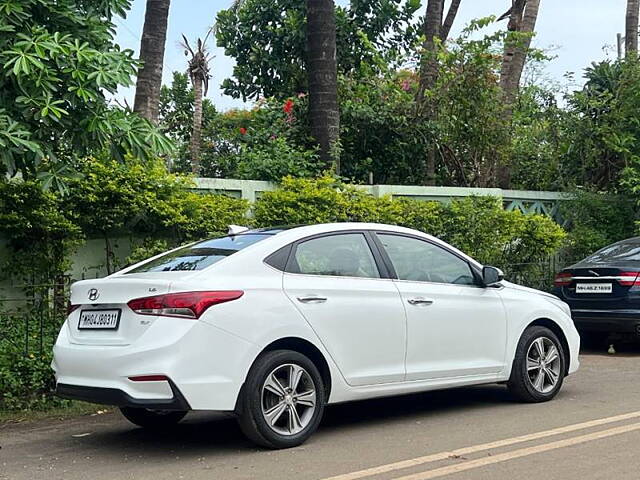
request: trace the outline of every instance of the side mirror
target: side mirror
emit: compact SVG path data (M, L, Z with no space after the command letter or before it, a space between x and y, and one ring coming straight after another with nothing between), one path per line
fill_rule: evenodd
M504 273L499 269L495 267L489 266L484 266L482 272L482 279L485 287L495 286L504 279Z

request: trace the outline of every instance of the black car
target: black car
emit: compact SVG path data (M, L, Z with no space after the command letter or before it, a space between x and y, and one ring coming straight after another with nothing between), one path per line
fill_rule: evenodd
M570 305L574 322L578 331L582 334L631 334L640 338L640 237L634 237L607 246L577 263L564 269L555 276L553 293Z

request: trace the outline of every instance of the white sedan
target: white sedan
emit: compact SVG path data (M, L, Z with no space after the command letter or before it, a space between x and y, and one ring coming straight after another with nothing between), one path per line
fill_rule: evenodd
M344 223L256 230L233 228L230 235L181 247L132 266L102 279L79 281L72 286L70 312L55 344L53 366L60 396L119 406L125 417L139 426L157 428L180 421L189 410L234 411L245 434L259 444L273 449L300 445L316 430L327 404L459 386L505 382L517 398L530 402L550 401L558 392L565 376L578 370L579 339L566 304L550 295L506 282L497 268L485 267L449 245L433 237L411 229L378 224Z

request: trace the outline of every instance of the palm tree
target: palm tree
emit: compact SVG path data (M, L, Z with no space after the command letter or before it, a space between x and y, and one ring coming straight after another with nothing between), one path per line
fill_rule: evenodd
M307 12L306 16L307 24L307 56L306 63L308 83L309 103L309 116L311 135L319 147L320 161L329 167L333 166L336 174L340 174L340 162L336 147L338 147L340 118L338 104L337 81L336 38L335 7L333 0L306 0ZM231 8L235 10L242 8L246 0L233 0Z
M507 30L511 33L524 34L523 36L509 36L505 41L500 79L500 86L502 90L505 105L503 119L506 124L510 124L513 114L513 106L516 100L524 67L534 32L540 5L540 0L512 0L512 7L497 20L509 18ZM498 167L498 186L506 189L510 188L511 176L511 167L503 160Z
M170 0L147 0L145 16L140 49L140 58L143 64L138 73L134 103L134 110L152 122L157 123L164 57Z
M192 172L197 176L200 171L200 152L202 121L203 97L208 93L209 80L211 77L209 70L210 55L205 45L211 31L210 29L204 40L198 38L196 44L196 48L193 50L186 37L182 35L183 41L181 45L185 48L185 55L190 57L188 63L188 67L187 72L191 80L194 91L194 104L193 127L190 145L191 154Z
M638 30L639 22L640 0L627 0L625 35L625 56L637 56L638 48Z
M507 114L511 114L510 107L513 103L519 89L519 85L538 16L540 0L513 0L511 9L498 20L509 17L507 31L525 34L522 38L508 38L505 43L500 82L508 109Z
M333 0L307 0L307 70L309 97L309 114L311 134L320 147L320 160L327 166L334 166L336 174L340 173L339 156L336 151L339 135L340 118L338 105L337 82L335 5Z
M416 114L424 122L435 122L437 112L433 99L427 99L426 93L435 87L438 77L437 43L446 41L460 6L461 0L452 0L446 17L444 17L444 0L428 0L423 27L424 37L423 51L420 66L419 88L416 97ZM424 163L424 185L435 185L437 147L433 138L426 147L426 157Z
M440 38L442 42L446 41L449 35L451 29L456 17L462 0L452 0L447 14L442 25L440 29ZM443 5L443 15L444 13L444 3Z

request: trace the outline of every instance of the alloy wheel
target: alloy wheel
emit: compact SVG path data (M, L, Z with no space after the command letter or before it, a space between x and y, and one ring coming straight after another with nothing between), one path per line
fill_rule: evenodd
M526 360L527 376L534 389L540 393L546 394L553 391L560 378L561 362L560 353L557 347L551 339L542 336L535 339L528 348Z
M299 365L291 363L278 366L268 375L262 387L261 398L262 413L269 427L278 434L289 436L297 434L304 430L312 420L317 406L316 388L311 377L307 371Z

